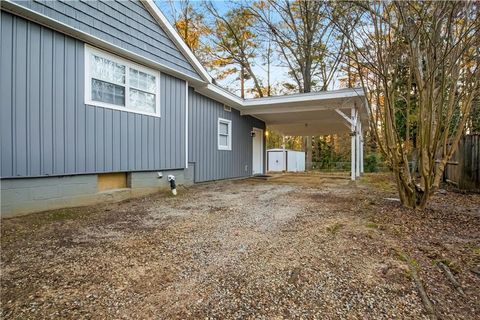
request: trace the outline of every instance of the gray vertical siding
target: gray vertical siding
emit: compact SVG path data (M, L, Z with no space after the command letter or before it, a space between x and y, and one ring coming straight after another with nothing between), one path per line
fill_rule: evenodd
M0 88L0 126L1 178L126 171L139 171L183 168L185 164L185 132L186 90L184 81L162 73L160 90L161 118L104 108L84 105L84 44L75 39L2 11L1 15Z
M50 0L46 1L14 0L15 3L63 23L78 30L82 31L127 50L131 51L197 78L201 79L196 71L150 14L140 1L97 1L66 1Z
M189 133L188 149L189 162L195 163L195 182L215 180L248 176L252 174L252 137L249 135L253 127L264 129L265 125L264 122L250 116L241 116L239 112L234 109L230 112L224 110L223 104L202 95L189 88ZM232 150L218 150L217 131L217 123L219 117L232 121Z

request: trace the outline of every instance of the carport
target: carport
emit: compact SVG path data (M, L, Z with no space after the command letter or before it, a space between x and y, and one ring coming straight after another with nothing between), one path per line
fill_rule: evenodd
M368 124L369 116L363 89L357 88L329 91L251 99L246 99L241 109L241 115L252 115L266 122L267 126L286 136L305 136L339 134L349 132L351 136L351 179L355 180L363 171L363 147L364 143L363 134Z

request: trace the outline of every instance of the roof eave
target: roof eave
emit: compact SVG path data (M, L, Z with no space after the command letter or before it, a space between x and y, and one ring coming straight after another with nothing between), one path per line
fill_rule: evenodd
M349 89L342 89L330 91L324 91L289 95L258 98L249 99L245 99L243 105L246 107L254 107L278 105L295 103L308 102L322 101L326 100L342 98L364 98L364 93L362 88L351 88Z
M183 40L178 33L159 9L153 0L140 0L162 28L174 41L178 48L190 62L201 77L208 83L212 83L212 78L197 58Z

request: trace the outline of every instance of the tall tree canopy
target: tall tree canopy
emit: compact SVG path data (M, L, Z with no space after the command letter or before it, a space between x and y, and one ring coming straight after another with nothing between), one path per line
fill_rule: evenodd
M271 37L285 66L288 67L288 73L295 83L295 87L290 85L290 89L297 88L298 92L305 93L317 90L325 91L334 78L344 50L343 41L343 35L335 28L333 23L327 17L331 11L329 2L301 0L292 1L286 0L261 0L250 6L251 11L261 23L262 29L267 32L267 37ZM307 155L306 164L307 170L312 168L312 136L307 136L305 142Z
M246 79L252 79L254 84L254 91L257 96L263 97L263 90L261 81L254 71L253 66L254 60L258 55L258 50L261 45L259 38L254 29L256 18L248 8L241 6L230 9L225 13L220 13L216 8L212 2L207 2L205 6L210 14L215 18L212 28L214 31L210 39L213 45L212 53L212 64L217 67L224 67L223 72L217 75L223 77L233 73L238 73L241 87L240 94L242 98L245 96L244 84Z
M178 2L181 5L177 8L173 0L170 0L169 3L171 8L174 27L190 49L202 62L208 65L210 58L205 56L209 49L208 45L201 40L212 32L211 31L206 24L204 15L196 10L195 9L189 0L185 0Z
M256 2L250 6L250 10L261 22L262 30L267 33L267 37L271 36L283 62L289 68L289 74L295 82L298 92L310 92L314 90L326 90L334 77L343 51L343 36L335 29L333 24L327 17L330 11L328 2L299 0L295 1L281 0L265 0Z

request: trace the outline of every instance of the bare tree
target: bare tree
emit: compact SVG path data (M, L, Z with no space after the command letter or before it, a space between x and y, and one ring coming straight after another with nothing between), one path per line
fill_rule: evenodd
M289 70L289 74L295 82L299 92L308 93L315 88L326 91L334 76L342 56L343 46L343 40L339 43L338 34L329 19L326 19L326 15L329 11L329 3L322 1L313 1L301 0L293 2L286 0L264 0L251 5L250 9L261 22L263 30L270 34L283 61ZM307 169L311 169L312 161L312 136L306 137Z
M249 9L241 6L231 9L225 13L220 13L213 4L212 2L206 2L205 6L210 14L214 17L215 20L211 39L217 50L213 50L212 54L221 66L230 65L235 64L239 66L239 77L241 88L241 97L244 98L245 94L245 89L244 84L247 77L253 80L255 93L262 98L263 90L261 82L253 70L253 62L257 55L257 49L260 44L258 37L253 31L253 25L256 21L256 17L252 15ZM227 74L238 70L234 69L227 70Z
M395 176L400 198L403 204L413 208L424 208L430 196L438 189L446 163L455 151L469 115L473 100L480 90L479 48L480 44L480 23L478 3L472 1L456 2L429 2L395 1L391 2L357 2L337 7L334 23L343 33L351 46L350 57L368 96L371 118L371 129L383 154L389 162ZM416 130L414 148L409 148L410 132L404 137L398 133L397 119L399 100L407 103L407 132L413 124ZM409 161L415 154L418 164L418 170L410 170ZM406 90L399 90L406 83ZM404 66L407 70L403 72L400 66Z
M194 42L188 40L191 38L192 26L193 19L192 16L194 12L193 8L189 0L184 0L178 1L179 5L178 9L176 5L176 1L170 0L168 2L170 6L171 14L174 21L174 26L177 31L189 48L193 51L196 46Z
M206 25L204 20L204 15L195 8L189 0L175 1L169 0L171 14L173 21L173 25L191 51L205 63L207 59L206 59L205 55L209 47L202 42L203 38L210 34L211 30Z
M343 49L342 40L338 46L338 34L329 19L325 19L329 11L328 2L303 0L293 2L286 0L268 0L258 2L249 7L251 11L261 21L263 30L271 35L281 56L298 88L299 92L310 92L316 87L320 90L326 90L332 80L340 60Z

